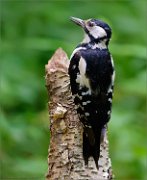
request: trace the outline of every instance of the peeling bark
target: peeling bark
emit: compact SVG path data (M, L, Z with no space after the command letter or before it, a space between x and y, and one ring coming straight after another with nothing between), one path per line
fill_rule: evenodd
M50 131L51 135L50 142L50 146L48 152L48 171L46 177L47 180L95 180L112 179L112 173L111 162L108 151L108 147L107 132L104 136L104 139L101 145L99 164L99 170L96 169L95 164L92 158L89 159L89 163L88 167L85 167L82 154L82 137L83 129L78 117L75 109L73 100L70 89L68 70L69 62L68 58L65 52L60 48L59 48L48 62L49 63L45 66L46 74L45 78L46 80L46 85L49 97L49 103L48 103L50 118Z

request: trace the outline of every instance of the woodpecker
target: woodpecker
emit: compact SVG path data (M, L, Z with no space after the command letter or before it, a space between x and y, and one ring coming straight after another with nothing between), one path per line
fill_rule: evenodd
M98 162L100 154L100 145L105 129L106 125L110 119L111 113L112 102L114 82L115 74L113 60L108 48L110 38L112 33L111 29L109 25L102 21L97 19L93 19L83 20L75 17L71 17L71 20L76 24L82 27L84 31L84 39L75 49L72 54L70 59L69 72L71 90L74 100L79 118L83 125L83 156L86 166L88 165L88 161L89 157L93 157L98 170Z

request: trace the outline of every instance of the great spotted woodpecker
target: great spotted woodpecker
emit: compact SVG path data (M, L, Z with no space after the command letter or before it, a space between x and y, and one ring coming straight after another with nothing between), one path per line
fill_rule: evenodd
M72 21L83 28L85 35L84 40L76 47L71 56L70 60L69 71L71 90L74 97L74 100L79 118L83 125L83 157L86 165L88 165L88 160L91 155L93 157L98 170L98 162L100 154L100 148L101 138L103 135L104 129L110 118L111 112L114 82L115 74L113 60L108 48L109 41L111 37L111 29L108 24L100 20L94 19L83 20L75 17L71 17Z

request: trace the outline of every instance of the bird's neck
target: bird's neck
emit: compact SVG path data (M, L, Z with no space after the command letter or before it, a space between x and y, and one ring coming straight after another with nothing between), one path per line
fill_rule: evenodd
M92 39L86 34L85 35L85 36L82 42L81 41L81 46L86 46L93 49L99 48L97 49L107 49L108 47L108 42L106 38Z

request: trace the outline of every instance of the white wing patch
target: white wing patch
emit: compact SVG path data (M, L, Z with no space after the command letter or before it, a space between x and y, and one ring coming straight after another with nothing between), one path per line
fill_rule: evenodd
M80 73L77 77L76 82L80 84L80 86L84 86L90 89L90 85L89 80L86 76L86 66L87 66L85 61L84 58L81 57L79 63L79 69Z

